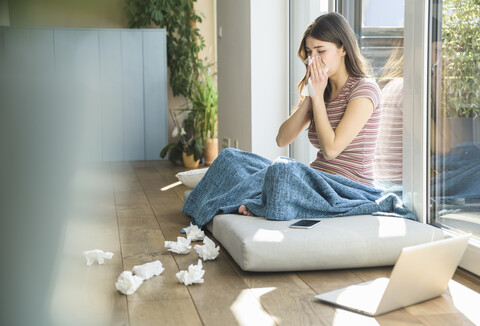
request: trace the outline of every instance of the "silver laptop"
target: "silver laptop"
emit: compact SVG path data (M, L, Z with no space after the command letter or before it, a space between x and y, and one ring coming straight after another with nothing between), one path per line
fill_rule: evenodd
M459 263L466 249L471 234L445 239L424 244L403 248L389 278L380 278L372 281L317 295L315 299L370 316L376 316L439 296L443 294Z

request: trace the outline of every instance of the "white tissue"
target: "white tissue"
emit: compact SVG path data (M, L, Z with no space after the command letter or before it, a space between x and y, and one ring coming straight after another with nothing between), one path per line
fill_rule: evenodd
M219 246L216 247L214 242L209 238L206 235L203 241L204 245L203 246L199 245L195 245L194 248L202 259L205 261L208 260L213 260L218 257L220 248Z
M181 237L177 237L177 242L173 241L165 241L165 248L172 252L179 254L187 254L190 252L191 248L190 244L192 240L185 238Z
M312 96L314 95L314 91L313 86L311 80L309 77L307 85L302 88L301 96ZM313 61L311 57L309 57L303 62L309 66ZM328 72L329 68L327 64L321 59L325 67L325 71Z
M182 283L186 285L190 285L194 283L204 283L203 276L205 272L202 268L202 262L199 258L197 266L192 264L188 266L188 271L183 270L177 273L176 276L180 283Z
M310 79L309 77L307 85L302 88L301 96L312 96L314 95L314 91L313 86L311 81L311 77Z
M112 259L112 258L114 254L111 252L105 252L99 249L93 249L95 250L84 251L83 254L86 258L87 262L88 267L89 266L96 262L99 264L104 264L104 259Z
M140 286L143 282L143 280L140 276L132 275L132 272L128 271L123 271L118 278L117 282L115 283L116 289L122 293L122 294L129 295L133 294Z
M152 262L146 263L142 265L137 265L133 267L132 272L136 275L144 280L147 280L154 276L157 276L161 274L164 270L162 263L158 260Z
M191 240L192 241L199 241L203 240L205 236L204 231L200 230L198 227L198 226L190 224L190 226L185 228L184 229L186 233L187 238Z

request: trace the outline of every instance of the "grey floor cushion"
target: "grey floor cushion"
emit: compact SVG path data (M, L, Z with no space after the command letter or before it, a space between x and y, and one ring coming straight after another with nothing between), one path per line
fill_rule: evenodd
M320 224L311 229L293 229L288 226L295 221L271 221L264 218L229 214L216 216L212 222L207 226L214 236L230 254L242 269L248 271L294 271L367 267L393 265L403 247L432 241L445 237L440 229L424 224L406 219L391 217L366 215L331 218L323 218Z

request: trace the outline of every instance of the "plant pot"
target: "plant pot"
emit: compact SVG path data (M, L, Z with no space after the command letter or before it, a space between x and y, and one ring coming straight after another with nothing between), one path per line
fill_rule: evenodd
M185 167L190 169L194 169L198 167L199 163L200 160L194 160L194 156L193 154L189 155L186 154L186 152L183 152L182 155L183 162Z
M210 166L214 160L215 160L218 155L218 138L210 139L210 138L205 141L205 147L203 150L203 155L205 163L206 166Z
M473 134L474 118L464 118L458 117L456 118L448 118L448 121L450 129L450 146L452 147L458 144L468 142L473 142Z

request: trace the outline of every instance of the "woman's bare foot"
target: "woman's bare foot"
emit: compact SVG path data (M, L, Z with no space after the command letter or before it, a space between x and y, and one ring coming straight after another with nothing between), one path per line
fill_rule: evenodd
M238 210L239 213L247 216L254 216L246 207L245 205L241 205Z

